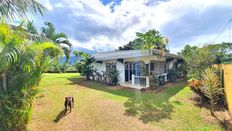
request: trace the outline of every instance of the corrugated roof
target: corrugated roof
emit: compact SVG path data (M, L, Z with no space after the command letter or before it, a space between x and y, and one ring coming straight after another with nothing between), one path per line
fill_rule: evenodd
M96 60L112 60L126 58L133 58L138 57L149 56L149 50L125 50L121 51L115 51L103 52L99 52L92 55ZM168 57L178 57L177 55L169 53L165 53L165 56ZM160 52L156 50L153 50L153 54L160 54Z

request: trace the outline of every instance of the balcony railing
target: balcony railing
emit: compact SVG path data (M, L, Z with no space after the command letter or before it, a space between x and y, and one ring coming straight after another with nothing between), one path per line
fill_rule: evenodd
M135 86L133 85L138 86L141 88L148 88L150 86L149 81L149 77L147 76L138 76L132 75L132 85Z
M150 80L148 76L138 76L132 75L132 86L135 86L139 88L139 89L143 88L147 88L150 87ZM163 74L154 75L157 77L163 77L164 79L165 84L167 81L167 73L163 73Z

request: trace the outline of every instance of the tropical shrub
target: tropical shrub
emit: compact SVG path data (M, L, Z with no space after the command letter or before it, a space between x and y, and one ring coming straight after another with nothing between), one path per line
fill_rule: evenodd
M154 75L156 74L152 74L150 77L150 86L153 88L157 88L159 86L158 77Z
M205 69L202 75L202 83L201 90L204 95L209 99L210 105L210 110L212 115L214 115L214 105L218 103L217 102L221 100L223 94L223 90L220 78L213 68L208 68L206 69Z
M52 60L62 53L62 49L52 43L47 42L43 43L35 42L27 40L26 34L23 28L22 30L22 25L14 29L14 30L2 22L0 25L0 80L0 130L26 130L26 124L29 122L31 114L32 102L34 99L37 92L36 86L38 85L43 73Z
M176 80L178 76L178 71L176 69L172 69L168 71L168 79L171 81L176 81Z
M91 76L93 76L94 70L92 64L95 60L94 58L89 55L84 55L80 61L79 62L78 61L76 65L77 71L82 75L80 76L84 76L87 80L90 80Z
M201 88L202 84L202 81L200 80L194 79L190 79L192 80L188 80L188 86L197 94L202 96L203 95L200 88Z
M105 71L105 76L107 79L107 83L111 85L117 85L119 81L119 74L120 74L118 70L110 69L112 70L109 70Z

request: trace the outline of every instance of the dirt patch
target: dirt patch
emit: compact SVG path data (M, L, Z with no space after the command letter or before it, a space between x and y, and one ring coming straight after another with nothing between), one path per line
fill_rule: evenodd
M232 120L230 114L229 114L227 109L223 108L224 105L220 104L215 105L215 116L213 116L211 115L209 109L210 111L210 107L208 102L200 97L199 95L193 94L193 97L190 99L193 101L194 105L199 107L202 108L201 112L201 116L206 123L216 124L220 124L223 127L230 131L232 130Z

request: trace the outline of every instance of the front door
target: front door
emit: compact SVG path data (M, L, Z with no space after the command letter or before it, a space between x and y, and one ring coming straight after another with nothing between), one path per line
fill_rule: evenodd
M126 65L125 63L125 81L130 81L132 78L132 64L131 63L127 63Z
M129 63L125 64L125 81L131 81L132 79L132 74L137 75L135 76L140 76L141 74L142 69L141 68L141 63L139 62L135 62L133 63Z

